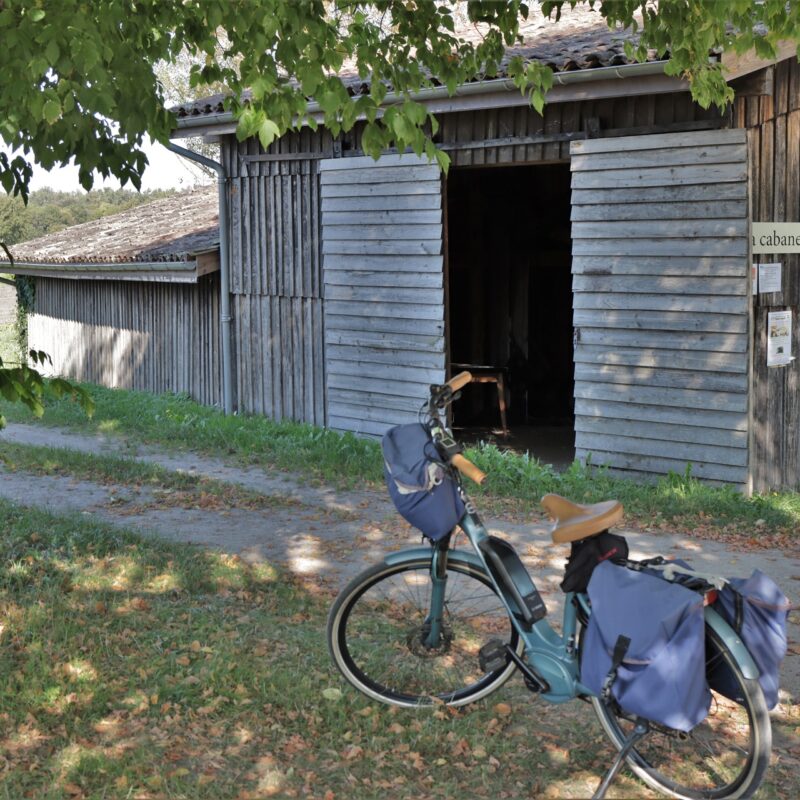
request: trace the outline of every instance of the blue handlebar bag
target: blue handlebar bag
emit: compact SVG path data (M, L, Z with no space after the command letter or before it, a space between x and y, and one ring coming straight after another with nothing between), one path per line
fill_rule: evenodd
M431 540L436 541L451 532L465 513L465 507L458 494L456 485L441 462L428 429L419 423L394 426L382 437L382 450L384 458L384 471L389 493L397 509L402 516Z

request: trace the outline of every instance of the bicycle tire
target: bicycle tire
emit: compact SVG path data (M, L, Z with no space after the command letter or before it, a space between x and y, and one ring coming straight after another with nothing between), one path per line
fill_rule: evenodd
M631 751L626 763L639 778L653 788L669 796L686 800L724 800L728 798L746 799L752 796L762 782L771 752L771 726L765 700L758 681L746 679L732 655L716 632L706 624L706 653L707 667L712 667L715 659L723 659L738 682L743 702L739 704L714 692L708 717L688 734L668 730L660 726L651 726L651 732ZM591 697L592 704L604 731L619 750L634 722L597 697Z
M514 672L516 665L509 658L502 668L483 672L479 664L478 650L492 638L507 642L521 656L524 645L485 572L454 554L448 556L444 645L434 653L422 647L422 628L427 611L424 588L429 585L431 558L423 557L391 565L380 563L359 574L340 593L330 610L327 626L328 648L334 663L348 682L375 701L403 707L421 707L441 704L461 706L486 696L500 687ZM463 668L455 662L463 660Z

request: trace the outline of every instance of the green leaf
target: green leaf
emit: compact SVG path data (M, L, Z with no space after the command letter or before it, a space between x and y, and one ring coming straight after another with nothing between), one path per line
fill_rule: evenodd
M271 119L264 119L258 131L258 135L262 148L267 149L280 134L278 126Z
M238 141L243 141L255 135L259 129L263 118L263 111L260 115L254 108L247 107L240 113L236 134Z
M56 100L50 99L44 104L43 111L43 118L51 125L55 123L60 118L62 111L61 104Z
M377 158L381 153L383 149L383 136L380 127L377 123L370 123L364 129L362 135L362 148L367 155Z
M60 50L58 44L52 39L47 45L45 49L45 55L48 60L53 66L58 59L60 54Z
M7 194L11 194L14 187L14 177L13 173L10 169L4 168L0 174L0 183Z
M333 115L338 111L340 105L338 95L333 91L327 90L322 92L318 100L320 107L326 114Z
M44 10L40 8L36 8L28 12L28 15L31 21L35 22L39 22L44 18L46 14Z
M313 95L320 84L322 77L316 65L309 65L300 69L297 76L301 83L302 92L307 96Z
M427 116L427 110L425 106L421 104L410 100L406 100L403 105L403 112L410 121L415 125L420 126L424 123Z

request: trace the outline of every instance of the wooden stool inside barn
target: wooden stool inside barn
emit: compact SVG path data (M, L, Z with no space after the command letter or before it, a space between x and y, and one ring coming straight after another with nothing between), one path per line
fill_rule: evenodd
M502 437L508 437L509 433L506 417L505 388L504 371L490 366L467 364L454 364L450 364L454 374L464 370L470 372L472 376L471 383L493 383L497 385L498 401L501 423Z

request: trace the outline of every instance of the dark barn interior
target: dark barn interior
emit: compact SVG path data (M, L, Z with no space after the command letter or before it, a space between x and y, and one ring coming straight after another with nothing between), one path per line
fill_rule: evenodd
M573 453L573 371L570 214L570 173L568 164L483 168L452 168L447 179L448 318L450 364L453 373L470 366L484 367L486 374L500 373L504 383L510 436L501 435L497 385L492 382L468 386L454 409L454 425L473 437L495 440L553 463L570 463Z

